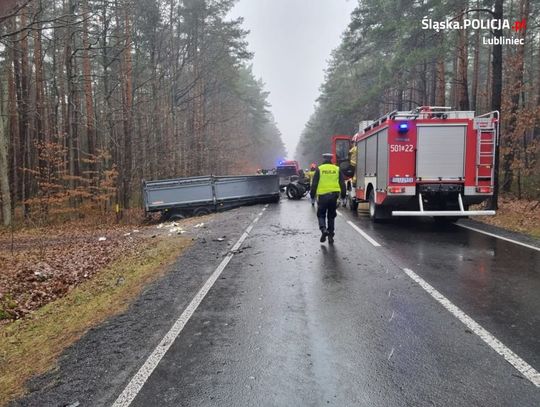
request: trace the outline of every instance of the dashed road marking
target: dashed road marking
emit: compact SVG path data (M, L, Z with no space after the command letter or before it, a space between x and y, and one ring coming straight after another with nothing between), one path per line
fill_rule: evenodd
M381 245L367 234L351 221L347 221L347 223L351 226L361 235L369 242L374 246L377 247L381 247Z
M126 407L130 405L142 388L147 380L155 369L168 350L172 345L200 304L235 254L248 236L253 227L259 220L262 215L258 215L248 227L226 256L192 300L161 341L115 401L112 407Z
M339 211L336 211L337 215L342 216L344 215Z
M489 346L498 353L524 376L536 386L540 388L540 373L511 350L475 321L466 314L443 295L410 269L404 267L403 271L414 281L426 291L437 301L453 315L458 319L473 332L477 335Z
M512 239L508 238L492 233L479 229L465 225L464 225L457 223L456 225L460 227L474 231L493 237L513 243L519 245L538 251L540 251L540 247L535 246L531 245Z

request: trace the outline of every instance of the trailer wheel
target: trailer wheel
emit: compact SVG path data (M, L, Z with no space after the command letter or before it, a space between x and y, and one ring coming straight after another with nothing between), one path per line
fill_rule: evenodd
M373 189L370 192L368 199L369 203L369 212L370 218L373 222L378 223L382 218L382 210L380 206L376 204L375 197L375 193Z
M194 215L197 216L202 216L210 214L210 210L208 208L202 207L194 210Z

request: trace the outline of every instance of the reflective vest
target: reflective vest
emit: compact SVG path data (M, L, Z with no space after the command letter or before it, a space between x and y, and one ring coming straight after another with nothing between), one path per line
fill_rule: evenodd
M316 191L317 195L322 195L334 192L340 192L341 190L339 183L339 167L335 165L331 164L323 164L319 166L319 180Z

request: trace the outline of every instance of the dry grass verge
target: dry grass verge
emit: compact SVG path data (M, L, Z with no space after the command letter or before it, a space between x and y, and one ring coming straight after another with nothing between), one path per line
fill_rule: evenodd
M61 352L78 340L89 328L97 325L106 319L125 310L133 298L137 296L143 287L164 273L165 266L171 264L183 250L191 244L190 239L175 237L160 237L148 240L148 244L136 252L116 259L91 279L80 284L66 295L42 307L25 318L0 327L0 406L24 393L24 383L33 376L42 374L54 367L56 361Z

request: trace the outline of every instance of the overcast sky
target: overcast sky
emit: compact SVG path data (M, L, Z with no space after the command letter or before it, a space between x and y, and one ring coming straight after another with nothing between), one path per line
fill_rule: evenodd
M351 13L357 3L357 0L239 0L231 15L244 17L244 28L251 30L248 39L250 51L255 53L253 62L255 75L266 83L266 90L270 92L269 101L288 152L288 157L293 158L300 135L314 108L315 101L319 94L319 88L324 79L324 73L331 51L339 45L341 34L349 23Z

